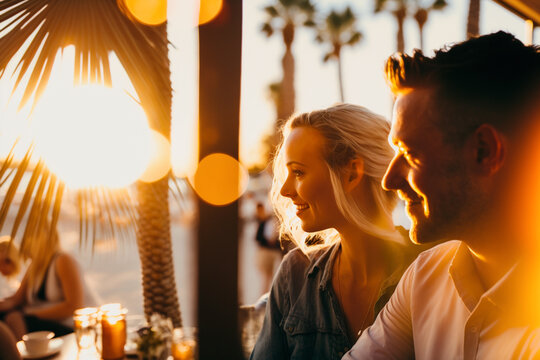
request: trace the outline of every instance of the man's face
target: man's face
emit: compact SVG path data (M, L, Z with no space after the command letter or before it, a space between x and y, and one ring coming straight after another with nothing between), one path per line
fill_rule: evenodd
M432 91L422 89L399 95L395 104L392 128L388 139L395 150L395 155L387 170L382 182L384 189L397 191L398 195L405 201L407 214L412 220L410 235L413 242L422 243L445 239L459 238L467 223L467 218L470 214L467 209L472 191L469 177L466 170L465 152L445 143L442 132L435 125L435 116L441 116L432 104Z

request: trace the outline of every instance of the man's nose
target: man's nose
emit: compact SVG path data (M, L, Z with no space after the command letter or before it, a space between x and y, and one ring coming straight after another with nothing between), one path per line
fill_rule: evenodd
M385 174L382 179L381 183L383 188L388 191L400 189L402 182L406 180L406 172L405 166L403 163L404 160L398 155L396 155L389 164Z

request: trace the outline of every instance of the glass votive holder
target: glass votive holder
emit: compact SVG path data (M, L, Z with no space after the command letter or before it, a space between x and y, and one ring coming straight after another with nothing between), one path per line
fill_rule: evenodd
M125 355L124 346L125 348L127 337L127 330L126 319L127 309L123 308L120 304L107 304L100 307L101 321L101 355L102 359L107 360L123 359Z
M197 328L193 327L183 327L179 328L175 328L173 332L171 349L171 353L174 360L197 360L198 358Z
M74 330L77 342L77 346L79 350L86 349L95 348L96 344L96 335L97 337L96 329L98 318L98 309L94 307L88 307L75 310L73 317L74 323Z

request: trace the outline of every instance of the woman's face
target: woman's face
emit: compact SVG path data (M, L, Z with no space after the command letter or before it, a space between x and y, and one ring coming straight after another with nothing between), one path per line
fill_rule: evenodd
M8 257L6 252L2 251L0 251L0 273L5 276L9 276L12 275L15 271L15 265L12 260Z
M338 209L331 183L329 170L323 156L325 140L319 131L308 127L298 127L293 129L285 141L283 150L285 162L287 169L287 177L280 191L282 196L290 198L296 207L296 215L301 221L303 230L307 232L314 232L337 227L343 222L344 218Z

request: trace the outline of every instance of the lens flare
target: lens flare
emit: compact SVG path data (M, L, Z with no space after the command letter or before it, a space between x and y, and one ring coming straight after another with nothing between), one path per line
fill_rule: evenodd
M220 153L214 153L201 160L195 173L191 180L192 185L198 195L205 201L211 204L220 206L228 204L238 199L245 191L247 187L249 178L247 170L235 159L228 155Z
M145 171L140 177L139 180L146 182L154 182L166 176L171 168L171 148L170 143L163 135L156 131L151 130L150 159L148 166Z
M124 4L131 14L140 22L144 24L151 25L159 25L167 20L167 0L124 0Z
M36 153L43 158L48 168L71 188L82 188L98 186L117 188L126 186L138 179L148 166L150 155L150 134L145 114L142 108L126 94L119 90L96 85L85 85L65 89L57 88L45 95L36 109L34 116L35 125L33 136L36 142Z
M199 25L205 24L211 21L221 12L223 5L223 0L200 0L199 21Z

